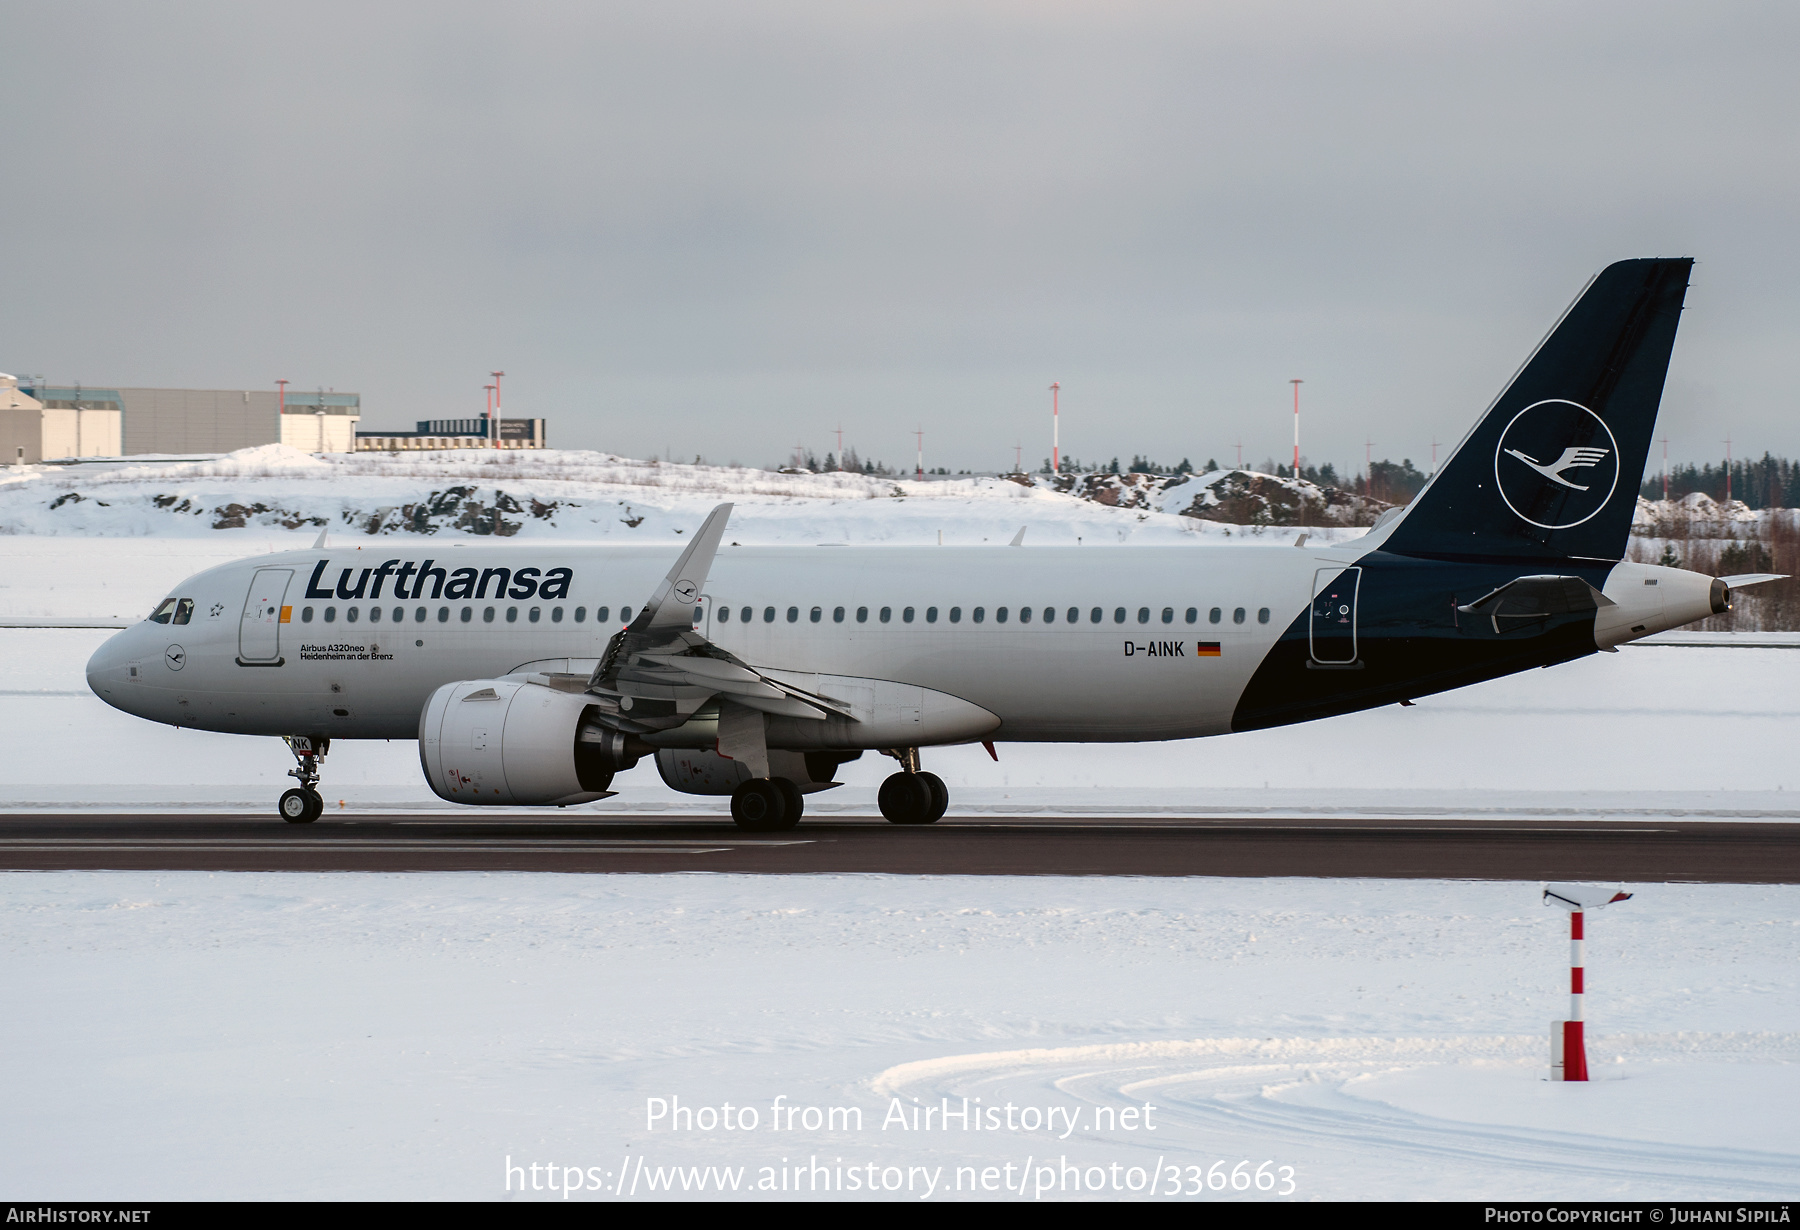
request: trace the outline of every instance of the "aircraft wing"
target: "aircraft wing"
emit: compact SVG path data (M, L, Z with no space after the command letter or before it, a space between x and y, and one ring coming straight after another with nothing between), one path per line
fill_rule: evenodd
M631 624L612 638L586 689L596 697L600 721L628 734L678 727L710 699L722 695L744 706L776 715L821 720L833 713L855 719L848 704L776 681L750 667L694 629L695 611L733 507L729 502L714 509L652 597Z

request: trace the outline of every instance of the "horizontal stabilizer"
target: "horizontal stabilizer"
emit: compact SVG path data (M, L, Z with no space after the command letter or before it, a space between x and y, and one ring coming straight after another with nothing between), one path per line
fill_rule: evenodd
M1496 634L1555 616L1574 614L1617 604L1582 578L1573 576L1537 575L1518 578L1469 603L1457 606L1459 614L1491 617Z
M1772 574L1757 573L1753 574L1742 574L1717 578L1729 588L1734 590L1777 580L1788 579L1787 574Z

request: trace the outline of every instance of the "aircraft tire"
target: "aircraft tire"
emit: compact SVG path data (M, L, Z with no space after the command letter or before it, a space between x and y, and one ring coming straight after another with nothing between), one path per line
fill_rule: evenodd
M949 801L949 793L947 787L940 777L932 773L923 771L916 775L925 783L930 793L931 803L926 814L927 818L923 823L935 823L946 813Z
M291 824L304 824L313 822L322 811L322 801L312 791L301 788L292 788L283 793L278 803L278 812L282 819Z
M754 779L739 785L732 794L731 812L734 822L739 828L753 832L771 832L793 827L799 817L791 815L786 793L772 779Z
M771 779L782 792L788 808L788 819L782 827L791 828L797 824L804 811L804 796L796 782L783 776Z
M898 772L885 779L878 793L878 805L884 817L893 824L930 824L935 817L931 814L933 798L929 784L921 779L926 775Z

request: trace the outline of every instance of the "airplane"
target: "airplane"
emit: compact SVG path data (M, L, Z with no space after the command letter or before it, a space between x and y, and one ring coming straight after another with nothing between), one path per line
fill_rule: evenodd
M1396 703L1579 658L1728 610L1733 589L1777 578L1764 573L1720 578L1623 559L1692 263L1688 258L1616 262L1595 275L1418 496L1357 539L1335 544L1074 547L743 547L723 542L732 505L715 508L670 566L667 550L641 547L370 541L264 556L211 569L182 583L143 621L111 638L87 664L91 690L120 711L180 727L284 738L298 763L276 810L291 824L318 819L320 764L336 739L417 739L424 776L439 798L472 806L563 807L606 798L615 777L648 757L673 790L730 798L734 823L756 833L793 828L808 794L831 787L840 766L874 750L898 762L877 795L881 813L894 824L932 824L946 813L949 791L922 763L923 748L1004 741L1104 742L1188 739L1299 723Z

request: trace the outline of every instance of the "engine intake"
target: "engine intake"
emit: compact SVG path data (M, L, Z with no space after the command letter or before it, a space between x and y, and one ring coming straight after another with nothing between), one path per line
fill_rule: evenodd
M591 701L584 693L565 691L517 678L461 681L441 687L428 699L421 716L419 742L422 771L435 794L448 801L474 805L568 806L606 797L614 773L631 767L647 748L594 722Z

